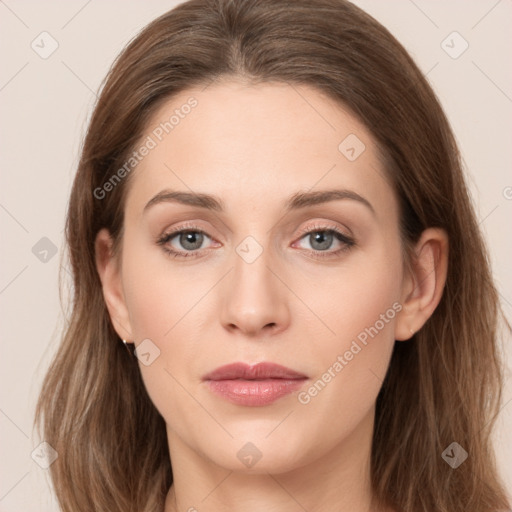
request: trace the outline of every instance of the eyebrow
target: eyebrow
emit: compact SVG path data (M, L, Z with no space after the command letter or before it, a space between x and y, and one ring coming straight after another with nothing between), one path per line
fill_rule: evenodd
M375 210L369 201L357 193L353 191L345 189L331 189L327 190L298 192L289 197L285 204L285 211L288 212L336 200L351 200L356 201L366 206L375 216ZM202 193L195 193L165 189L160 192L151 199L145 206L143 212L144 213L154 205L162 203L178 203L190 206L198 207L220 212L225 210L223 201L216 196Z

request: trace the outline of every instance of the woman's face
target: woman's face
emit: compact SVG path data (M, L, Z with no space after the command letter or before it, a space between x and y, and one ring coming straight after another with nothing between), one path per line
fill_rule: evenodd
M150 122L134 156L138 161L127 196L117 305L110 311L119 333L137 344L140 369L151 400L166 421L172 459L186 453L231 470L284 472L326 457L358 451L371 437L375 402L387 369L400 322L405 283L397 202L369 131L349 113L311 87L281 84L248 86L229 81L186 91L166 102ZM263 361L286 367L290 372L267 371L218 375L216 383L205 378L217 368L237 362L252 366Z

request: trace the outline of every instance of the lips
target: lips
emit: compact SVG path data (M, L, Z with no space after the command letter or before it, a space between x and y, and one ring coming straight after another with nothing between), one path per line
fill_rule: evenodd
M262 406L270 404L296 390L302 386L307 379L305 375L283 366L272 363L264 362L252 366L244 363L233 363L220 367L202 378L212 392L237 405L254 406Z
M203 380L211 380L211 381L240 379L249 380L282 379L303 379L308 377L283 366L272 363L263 362L251 366L244 363L232 363L218 368L204 377Z

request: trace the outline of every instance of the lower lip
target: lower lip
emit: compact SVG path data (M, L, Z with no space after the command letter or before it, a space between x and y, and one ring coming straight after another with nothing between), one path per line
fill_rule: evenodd
M226 380L207 381L210 389L215 393L235 404L249 406L262 406L270 404L300 388L306 379L279 379L251 380L232 379Z

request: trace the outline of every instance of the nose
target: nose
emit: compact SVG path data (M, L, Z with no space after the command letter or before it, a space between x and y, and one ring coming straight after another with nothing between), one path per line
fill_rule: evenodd
M265 337L269 335L274 335L286 329L290 323L289 298L289 290L285 284L286 280L272 263L265 249L256 260L251 262L247 261L238 254L234 255L234 268L224 281L222 290L218 290L222 297L221 302L222 306L220 316L223 327L233 333L239 332L250 337Z

